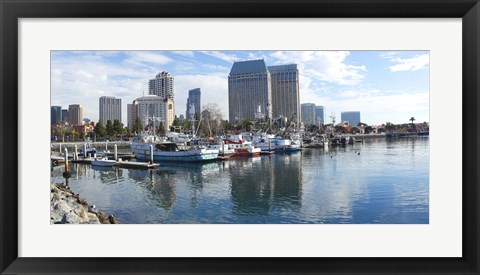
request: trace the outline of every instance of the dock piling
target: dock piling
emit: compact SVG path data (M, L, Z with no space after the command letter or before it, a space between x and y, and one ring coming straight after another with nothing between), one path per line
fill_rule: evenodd
M150 144L150 164L153 164L153 146L154 145Z
M84 158L88 157L87 156L87 152L85 151L87 151L87 147L86 142L84 143L83 152Z
M64 154L65 164L65 170L63 174L63 177L66 179L70 178L71 174L69 171L68 160L68 149L66 148L64 148L64 152L65 156ZM67 182L67 187L68 185L68 180Z
M117 149L117 144L114 144L114 158L116 162L118 160Z
M77 160L78 156L78 149L76 144L74 147L74 154L73 159L76 160Z

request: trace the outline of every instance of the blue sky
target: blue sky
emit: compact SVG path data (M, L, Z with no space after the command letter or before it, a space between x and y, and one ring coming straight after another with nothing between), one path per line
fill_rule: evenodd
M154 78L159 71L169 71L175 78L175 115L185 114L185 107L189 89L202 88L202 105L217 102L227 120L228 117L228 74L234 61L264 59L267 65L298 64L300 76L300 103L312 103L323 106L326 110L325 119L329 121L328 117L333 113L339 123L341 111L361 111L361 122L373 125L387 122L398 123L408 123L411 116L415 117L417 122L429 121L429 51L424 51L51 51L51 104L66 109L69 104L81 104L84 108L84 116L98 122L98 98L102 96L114 96L122 99L122 122L126 125L126 105L144 94L148 94L148 80Z

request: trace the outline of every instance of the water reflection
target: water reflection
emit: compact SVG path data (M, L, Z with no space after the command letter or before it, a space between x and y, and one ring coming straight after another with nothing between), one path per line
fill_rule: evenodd
M339 223L429 223L429 139L400 139L391 141L387 140L371 141L327 150L309 149L293 154L280 154L200 164L162 163L156 170L141 170L93 167L89 165L74 164L69 167L72 174L70 181L71 189L106 212L114 214L124 223ZM63 166L51 168L52 182L64 183Z
M132 169L128 171L128 176L147 191L146 194L148 201L152 201L155 202L155 205L166 210L170 210L175 203L176 199L176 182L173 176L176 173L171 171L153 170L136 170Z
M301 205L302 191L302 177L300 161L302 157L300 153L286 155L281 155L259 158L257 160L249 159L231 163L229 168L231 192L231 197L233 204L233 214L238 215L268 216L271 212L274 206L284 210L290 210L297 208ZM252 164L258 162L257 166Z

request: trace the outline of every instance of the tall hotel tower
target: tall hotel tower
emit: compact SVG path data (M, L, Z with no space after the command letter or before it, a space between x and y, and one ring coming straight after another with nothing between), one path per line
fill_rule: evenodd
M286 117L289 122L293 115L293 122L298 126L301 118L299 86L299 73L296 64L289 64L291 65L267 66L271 76L272 96L272 114L274 118L281 116Z
M174 98L174 77L170 75L170 73L163 71L156 75L155 79L153 79L149 80L148 86L149 90L149 95L156 95L163 98L168 98L173 100Z
M151 79L148 84L149 92L149 96L146 96L136 99L138 103L138 115L143 122L147 116L150 117L153 115L160 118L165 128L168 129L173 124L174 116L174 77L167 72L163 71L156 75L155 79Z
M270 74L265 64L264 60L254 60L248 61L234 62L228 77L229 103L229 122L234 123L243 119L255 119L255 114L259 105L261 110L261 111L271 118L272 116L272 111L270 107L272 102L272 94L270 78Z
M113 124L114 120L119 120L121 123L121 99L110 96L103 96L99 98L99 121L104 125L106 125L108 120L110 120Z

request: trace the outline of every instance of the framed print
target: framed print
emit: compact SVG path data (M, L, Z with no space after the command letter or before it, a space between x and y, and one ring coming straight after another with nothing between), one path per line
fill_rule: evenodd
M479 1L300 1L260 1L245 4L233 1L103 1L1 1L1 116L0 141L1 246L0 269L3 274L50 273L151 273L155 274L206 273L318 273L452 273L475 274L479 273L478 183Z

